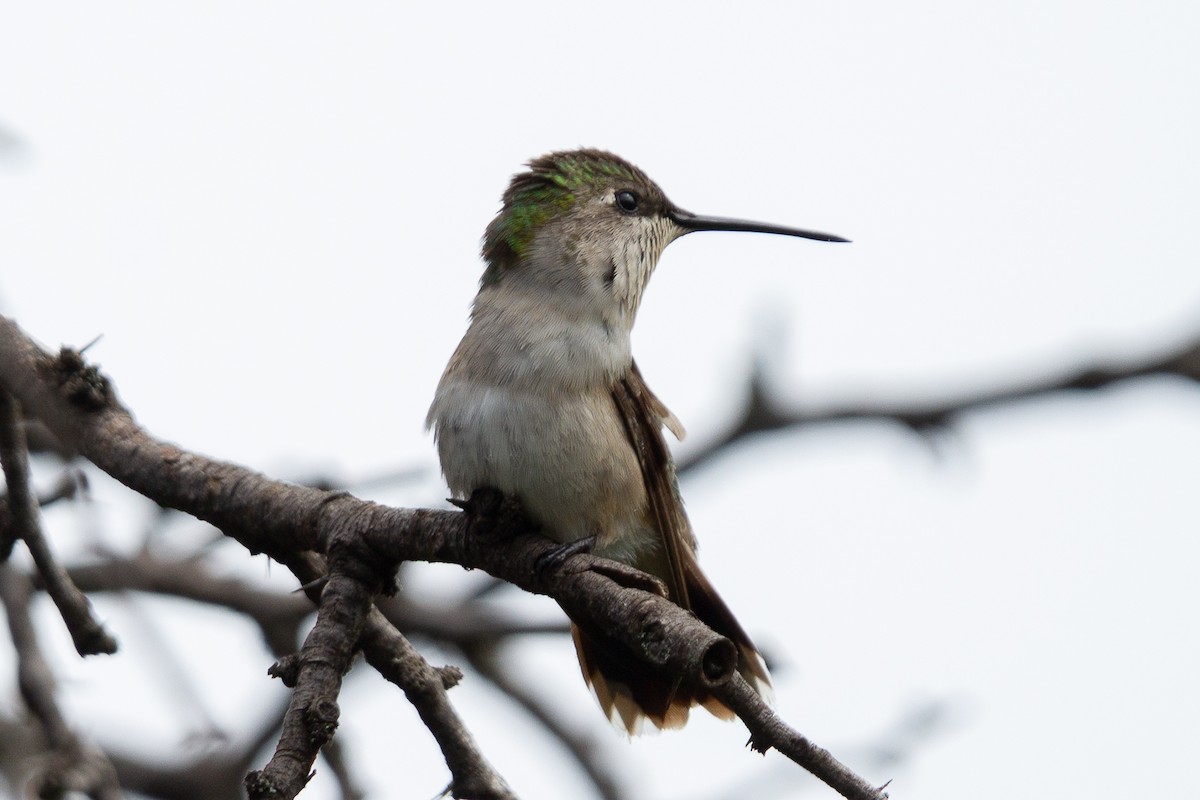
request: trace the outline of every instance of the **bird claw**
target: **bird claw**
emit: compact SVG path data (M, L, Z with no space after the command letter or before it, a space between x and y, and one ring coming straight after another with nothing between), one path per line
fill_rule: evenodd
M535 563L535 571L540 582L544 581L549 574L557 570L572 556L582 553L590 553L594 547L598 538L594 535L560 545L539 555Z
M471 535L494 539L501 539L536 530L536 526L526 517L518 500L494 487L479 487L466 499L450 498L449 502L462 510L468 516L468 531Z
M636 589L668 598L668 592L664 583L655 577L632 566L619 562L598 558L588 565L587 569L605 576L622 587ZM568 559L577 554L592 553L596 544L597 537L594 535L563 544L544 553L537 558L535 568L539 581L544 581L550 574L563 566Z
M495 487L486 486L475 489L468 498L447 498L451 504L474 516L484 518L497 516L504 504L505 496L503 492Z
M591 567L592 571L603 575L623 587L635 589L658 595L665 598L669 598L667 587L664 582L654 576L621 562L603 561L595 564Z

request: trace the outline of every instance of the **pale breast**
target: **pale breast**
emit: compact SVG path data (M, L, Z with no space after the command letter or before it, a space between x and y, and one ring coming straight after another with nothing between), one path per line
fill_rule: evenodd
M454 495L467 498L474 489L489 485L518 496L528 513L545 528L545 534L564 543L595 534L601 548L644 528L647 503L641 471L609 392L601 389L547 399L541 392L482 385L448 375L440 387L430 413L443 470Z

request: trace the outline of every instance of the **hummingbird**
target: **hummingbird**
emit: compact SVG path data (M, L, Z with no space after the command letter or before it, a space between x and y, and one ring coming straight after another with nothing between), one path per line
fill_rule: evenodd
M848 240L820 232L738 219L697 215L676 206L642 170L617 155L594 148L548 153L529 162L527 170L514 175L482 240L483 273L467 330L442 375L425 425L433 430L443 473L454 498L467 499L477 488L492 487L517 498L527 516L568 552L583 550L632 566L661 580L670 599L738 646L738 670L761 695L769 696L770 678L763 657L697 564L697 542L685 512L663 427L682 440L684 427L648 387L632 357L630 336L645 288L665 247L677 238L697 231L750 231L834 242ZM735 714L715 698L643 663L604 632L572 621L572 633L583 675L610 721L632 735L642 730L646 719L659 729L681 727L696 704L725 720Z

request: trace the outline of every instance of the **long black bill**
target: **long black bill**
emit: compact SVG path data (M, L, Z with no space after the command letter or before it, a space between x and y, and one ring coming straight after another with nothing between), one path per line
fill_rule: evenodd
M829 242L849 242L850 240L831 234L759 222L730 218L698 215L679 209L671 209L666 213L671 220L689 232L700 231L733 231L756 232L785 235Z

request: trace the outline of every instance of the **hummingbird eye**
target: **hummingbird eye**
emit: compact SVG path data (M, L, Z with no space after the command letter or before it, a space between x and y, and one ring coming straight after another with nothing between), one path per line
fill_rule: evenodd
M629 213L633 213L638 210L639 202L637 195L633 192L628 190L621 190L615 194L615 200L618 207L624 212Z

